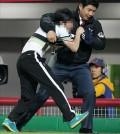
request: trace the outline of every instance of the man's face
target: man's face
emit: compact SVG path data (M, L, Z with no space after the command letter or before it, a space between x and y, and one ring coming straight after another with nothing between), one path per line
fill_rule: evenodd
M64 23L64 25L69 32L73 29L73 21L66 21L68 22Z
M80 13L80 17L84 20L89 20L90 17L94 16L96 9L96 7L92 5L88 5L84 7L83 6L81 3L79 6Z
M99 77L100 75L101 77L102 72L102 68L98 66L94 65L93 64L90 68L92 76L93 79L94 77L94 79Z

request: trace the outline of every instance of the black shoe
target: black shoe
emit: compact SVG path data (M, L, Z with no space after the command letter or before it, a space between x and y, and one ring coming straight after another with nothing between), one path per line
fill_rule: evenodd
M83 133L94 134L100 134L97 132L93 132L92 129L82 128L79 130L79 133Z

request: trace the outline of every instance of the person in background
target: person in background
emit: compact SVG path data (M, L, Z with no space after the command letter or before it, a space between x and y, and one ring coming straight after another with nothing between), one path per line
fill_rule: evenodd
M20 80L21 88L21 98L17 103L6 119L4 121L2 124L5 129L12 132L19 132L18 128L17 127L17 123L24 118L24 113L29 112L31 108L32 103L34 107L34 103L36 99L36 95L37 85L41 84L45 86L47 91L56 103L63 115L69 123L70 124L70 128L73 128L80 124L88 115L90 113L87 111L81 114L76 114L74 110L72 110L70 105L63 91L64 89L63 85L62 84L55 76L48 65L45 62L45 58L43 57L49 44L45 44L48 42L46 33L39 27L36 32L32 35L23 48L20 57L18 58L17 65L17 69ZM72 13L69 9L63 8L65 9L61 9L57 10L54 14L55 16L55 30L57 37L60 37L64 43L64 45L68 47L72 51L76 51L76 46L79 47L80 37L80 35L84 32L83 28L80 27L76 32L76 36L74 40L73 40L69 37L69 33L73 27L73 17Z
M80 46L78 48L76 52L71 51L68 47L65 46L58 49L57 52L57 61L56 61L54 66L53 73L55 74L56 78L62 82L67 78L69 78L76 86L78 90L78 94L83 97L83 98L82 112L89 111L89 114L85 120L81 123L81 127L79 130L80 133L84 133L95 134L98 132L93 132L93 115L96 99L94 87L89 66L87 63L88 62L91 55L93 49L98 50L103 50L105 47L106 41L102 27L100 22L94 18L94 15L99 5L99 1L97 0L80 0L80 1L76 10L77 11L73 11L74 18L75 20L73 29L70 33L74 34L79 26L82 26L85 32L82 33L80 37L81 38L80 42ZM36 102L35 100L33 104L31 104L31 110L29 110L28 113L24 113L24 117L22 120L17 123L17 127L21 128L33 117L36 112L46 101L50 96L48 92L47 91L46 87L42 86L39 90L39 91L36 95ZM42 16L40 20L40 26L47 34L47 38L49 41L53 43L57 41L57 37L55 31L55 17L53 13L47 13Z
M93 80L94 85L95 87L96 97L99 98L105 98L114 99L113 92L114 92L114 88L113 84L110 80L106 75L106 71L107 71L106 65L104 60L100 58L95 58L89 63L90 67L91 73ZM95 113L96 114L100 114L97 116L105 117L105 113L108 117L114 117L115 112L114 109L115 108L109 107L107 109L107 113L104 108L98 108Z

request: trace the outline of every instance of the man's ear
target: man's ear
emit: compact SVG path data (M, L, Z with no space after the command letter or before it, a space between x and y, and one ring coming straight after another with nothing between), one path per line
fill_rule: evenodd
M83 7L83 5L81 4L79 4L79 9L80 11Z

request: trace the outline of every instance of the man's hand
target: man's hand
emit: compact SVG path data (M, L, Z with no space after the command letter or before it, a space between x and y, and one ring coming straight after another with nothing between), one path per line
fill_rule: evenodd
M81 35L81 39L85 41L84 42L87 44L90 44L92 41L92 33L89 29L85 29L85 33L84 31Z
M47 34L47 38L49 42L55 43L57 40L56 33L53 31L49 31Z

